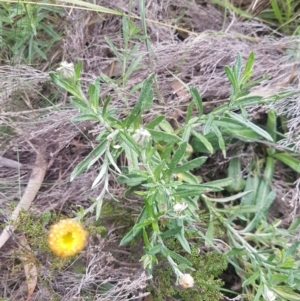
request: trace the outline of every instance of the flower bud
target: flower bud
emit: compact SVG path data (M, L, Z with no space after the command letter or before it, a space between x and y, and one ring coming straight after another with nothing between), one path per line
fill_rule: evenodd
M182 274L182 275L179 280L179 284L184 288L190 288L194 286L194 278L189 274Z
M133 138L138 145L142 146L146 146L149 141L150 141L151 137L151 135L148 130L142 128L138 128L133 135Z
M64 61L60 63L60 67L56 69L60 76L65 79L69 79L74 77L75 73L74 67L73 63L68 63L65 61Z
M177 203L173 205L173 208L174 212L178 213L186 209L188 205L184 202L182 203Z

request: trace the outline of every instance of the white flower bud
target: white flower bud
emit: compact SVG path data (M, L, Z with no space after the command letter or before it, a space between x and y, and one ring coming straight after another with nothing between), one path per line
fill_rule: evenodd
M146 144L150 141L151 137L151 135L148 130L141 128L140 128L136 130L133 136L134 141L135 140L138 145L142 146L146 146Z
M177 203L173 205L173 209L175 213L176 212L177 213L182 211L187 208L188 205L184 202L182 203Z
M265 300L268 301L274 301L276 300L276 296L274 292L269 289L266 285L264 285L264 289L263 294Z
M73 77L74 77L75 73L74 67L73 63L68 63L65 61L64 61L60 63L60 67L56 69L59 74L62 78L69 79Z
M184 288L190 288L194 286L194 278L189 274L182 274L182 275L179 280L179 284Z

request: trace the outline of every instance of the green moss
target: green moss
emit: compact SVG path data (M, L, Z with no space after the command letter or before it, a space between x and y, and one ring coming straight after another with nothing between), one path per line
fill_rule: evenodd
M45 225L46 221L44 219L44 214L40 217L35 217L32 213L21 211L19 215L18 221L14 225L17 231L20 231L24 233L29 244L32 250L39 250L39 252L47 252L49 249L47 243L47 233L45 229Z
M171 268L162 265L156 268L154 274L154 280L155 286L153 289L152 293L154 300L161 301L166 300L168 296L176 297L184 301L218 301L223 298L219 288L223 286L223 281L217 277L227 268L227 262L225 256L214 251L200 255L197 249L193 248L191 253L185 256L192 264L194 271L186 271L194 277L195 284L193 288L185 289L175 285L175 280Z

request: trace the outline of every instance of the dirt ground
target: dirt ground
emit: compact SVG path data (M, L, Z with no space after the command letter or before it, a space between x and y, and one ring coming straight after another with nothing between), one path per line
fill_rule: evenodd
M126 108L120 99L127 98L131 107L136 102L138 94L130 92L131 88L143 80L152 72L156 74L159 92L155 94L155 106L144 115L145 122L158 114L165 114L174 127L184 121L187 106L190 98L183 85L173 75L188 85L196 87L203 98L204 109L208 112L228 99L230 87L223 69L225 65L231 66L239 53L246 59L252 50L255 54L254 80L269 74L268 79L253 88L253 93L264 96L290 88L300 88L300 70L293 56L298 51L300 40L296 37L288 37L272 29L257 19L244 19L229 12L225 14L220 8L206 0L192 1L172 1L152 0L146 2L146 19L162 22L147 22L147 33L150 38L151 52L142 41L133 40L131 46L140 45L137 54L143 57L141 63L144 67L134 72L125 86L112 95L112 105L118 108L120 118L126 114ZM68 95L64 93L55 94L57 89L50 81L46 63L41 66L0 66L0 76L6 84L0 95L1 108L0 115L0 125L11 128L0 142L0 224L5 225L33 175L42 176L42 184L29 210L37 220L49 212L67 216L82 208L88 208L91 204L91 199L99 194L101 187L89 190L97 173L97 165L71 182L69 181L72 170L92 149L101 127L93 122L72 123L71 119L77 112L68 102ZM118 247L126 226L130 228L141 207L139 200L124 198L124 188L112 177L110 182L111 190L120 203L104 207L104 215L100 224L106 228L105 236L95 232L90 236L88 245L79 257L66 263L51 263L51 255L40 249L31 246L39 273L39 279L30 300L133 300L148 301L152 300L147 291L147 285L152 281L143 270L139 262L142 252L141 245ZM116 79L122 72L105 38L109 38L114 44L122 48L122 17L74 9L66 11L64 22L65 37L58 47L60 55L56 57L53 66L63 60L75 63L80 60L83 64L82 82L86 85L101 73ZM20 226L0 250L0 300L26 300L28 288L23 267L24 261L29 259L23 232ZM286 226L290 225L292 212L297 213L299 192L293 182L284 181L280 175L284 172L293 179L298 178L282 166L278 166L275 172L275 184L278 194L269 218L281 218ZM291 109L286 102L278 102L274 107L294 118L294 123L289 124L290 135L286 136L286 143L294 142L297 148L300 143L297 127L300 120L295 101L290 99L295 106ZM137 15L139 11L138 1L132 1L129 9L128 1L116 0L96 0L97 4ZM209 162L219 162L206 167L202 176L209 178L225 173L227 161L216 153ZM223 276L227 288L239 291L241 283L230 266ZM107 289L112 283L117 284L111 296L101 297L80 297L83 291L92 293L100 288ZM255 14L262 10L267 1L262 1L253 9L254 1L235 1L236 5ZM257 107L248 111L253 119L263 118L267 108ZM43 96L57 95L52 106L46 105ZM107 84L101 92L102 98L110 93L113 87ZM22 110L17 109L16 100L26 104ZM46 233L49 226L46 220L42 226ZM85 223L92 225L94 221L92 215ZM137 17L135 24L141 27L141 22ZM171 24L175 26L164 26L160 23ZM107 203L115 202L107 197ZM13 160L4 162L3 158ZM18 80L11 80L17 76Z

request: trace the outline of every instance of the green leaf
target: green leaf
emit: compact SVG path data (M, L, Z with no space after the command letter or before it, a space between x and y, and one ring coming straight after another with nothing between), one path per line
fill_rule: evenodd
M107 109L109 104L111 100L111 96L109 95L108 95L105 100L103 105L102 112L103 115L106 115Z
M168 249L167 251L166 251L168 255L170 255L173 259L177 261L177 263L182 264L189 266L192 266L192 264L184 257Z
M245 186L245 180L243 179L242 174L241 163L240 158L232 158L229 163L229 165L227 169L227 176L233 179L232 183L230 185L226 186L226 190L229 192L237 192L243 190Z
M260 284L255 293L255 299L254 297L253 301L258 301L262 300L260 298L263 293L264 286L263 282L260 282Z
M187 144L188 143L184 142L180 144L178 148L175 152L172 158L172 159L168 165L168 167L167 174L169 175L174 172L173 171L174 169L184 156L186 151L187 145Z
M97 115L91 114L81 114L72 118L72 121L76 122L80 122L90 120L94 120L99 121L99 117L98 119Z
M92 185L91 189L93 189L100 183L98 182L102 182L102 181L105 175L106 176L107 176L108 170L108 164L107 160L104 160L104 161L101 166L100 171L94 181Z
M156 181L159 181L161 179L163 172L167 167L166 168L166 164L164 160L162 160L155 168L153 172L154 178L155 176Z
M211 198L206 196L202 196L203 198L212 202L225 203L225 202L234 201L241 198L242 197L246 195L247 195L253 191L244 191L246 192L241 192L237 194L227 197L221 198Z
M291 291L288 287L278 286L273 286L272 289L273 291L285 300L292 301L299 301L300 299L300 295L296 293Z
M237 86L237 82L235 78L235 75L234 74L228 66L224 66L224 70L229 80L232 85L232 86L236 87Z
M223 179L217 180L209 182L204 184L199 184L202 185L206 185L212 187L219 187L219 188L228 186L229 185L230 185L233 180L233 178L225 178Z
M207 121L206 120L205 125L203 131L204 136L205 135L210 134L208 133L212 130L211 129L214 119L214 115L210 114Z
M174 134L174 130L170 123L166 120L164 119L160 122L159 126L163 131L170 134Z
M87 102L84 101L80 99L75 97L76 96L71 96L70 99L71 104L81 112L84 113L88 112L89 110Z
M242 129L245 127L239 123L240 122L235 121L230 118L226 117L221 117L219 118L214 120L213 124L219 127L226 129L230 128L231 129Z
M82 61L78 61L78 62L75 67L74 72L75 70L75 78L77 82L80 78L82 69Z
M139 234L142 229L142 227L138 228L134 226L122 239L120 243L120 246L122 246L128 243L135 237ZM145 208L144 206L136 222L136 225L139 224L143 223L146 219L147 217L147 213Z
M184 130L182 134L182 139L183 141L188 143L190 140L191 135L192 127L191 125L186 125L185 127L184 125ZM189 143L187 146L187 148L188 150L190 146L191 149L191 145ZM191 151L192 153L192 150ZM187 155L187 152L186 153Z
M122 141L131 149L137 154L141 153L140 152L140 150L137 144L133 138L127 133L122 131L119 132L119 137L121 141Z
M264 217L265 216L267 211L270 207L274 201L276 197L276 191L274 190L272 190L269 194L266 199L263 199L260 206L257 206L257 212L255 216L252 220L247 226L246 228L239 232L244 233L251 232L259 223Z
M151 107L153 102L153 91L151 87L153 82L154 76L152 73L144 82L143 85L140 95L136 103L129 116L125 119L124 124L126 128L129 128L132 123L138 116L139 115L143 113L143 111Z
M182 198L197 196L198 196L204 193L207 189L203 187L194 187L194 189L185 189L185 187L181 187L184 185L181 185L179 190L179 188L174 191L172 195L175 196Z
M242 197L241 202L242 205L251 205L255 206L256 202L255 204L256 193L258 190L259 183L259 179L257 173L254 173L254 176L249 175L246 181L246 184L244 190L245 192L249 192L249 193Z
M153 246L153 247L148 249L146 252L146 253L150 255L154 255L161 252L162 246L160 245L155 245L157 246Z
M279 160L285 164L298 173L300 173L300 160L296 159L292 157L292 154L288 153L274 153L276 154L272 154L271 156L276 159Z
M103 199L105 194L105 189L103 189L100 195L100 196L97 197L96 202L96 220L98 220L100 216L103 203Z
M175 173L180 173L191 170L192 169L200 167L203 163L204 164L207 159L207 157L200 157L195 159L194 159L174 168L172 172Z
M300 245L300 241L296 241L296 242L291 245L291 246L286 249L286 256L294 255Z
M210 143L206 137L199 133L194 130L192 130L192 134L198 139L200 140L210 153L213 153L213 147L211 143Z
M117 177L117 181L122 184L125 184L129 186L137 186L147 181L147 176L140 174L136 174L138 173L134 174L121 175Z
M133 60L127 70L125 74L124 73L124 78L126 82L130 76L133 72L142 68L142 66L138 66L142 58L142 56L139 56L134 59Z
M255 56L254 52L251 52L247 60L244 70L241 80L241 83L244 84L249 80L252 75L253 67Z
M115 168L116 172L118 172L120 174L122 173L114 159L113 156L109 150L107 148L106 153L106 155L111 165Z
M198 111L198 115L200 118L203 114L203 108L202 99L198 91L195 87L191 87L190 90L190 94L191 92L192 99L195 103L197 107Z
M210 214L210 218L208 226L206 231L205 238L206 236L205 245L208 246L213 246L214 230L214 220L215 218L213 214L211 212Z
M183 221L178 219L177 218L176 222L179 227L181 227L181 231L175 236L176 238L179 242L183 248L186 252L191 253L190 245L189 244L185 237L184 233L185 227L184 229Z
M268 117L267 122L266 129L270 134L272 137L273 141L276 141L277 133L276 135L277 125L277 115L275 111L276 110L269 110L268 113Z
M251 129L247 128L239 129L228 128L223 130L224 132L233 136L242 141L249 142L254 141L261 140L261 136Z
M273 142L273 140L271 136L265 131L248 120L246 120L241 116L233 112L228 112L227 114L233 119L237 121L246 126L246 127L251 129L260 135L265 138L269 141Z
M88 169L102 156L106 149L107 141L105 140L103 140L94 150L89 153L87 157L76 166L72 172L70 177L70 181L73 181L75 178Z
M193 147L194 152L205 153L210 153L206 147L198 138L194 137L193 136L191 143L192 149ZM212 146L214 151L220 148L219 147L218 139L215 133L211 132L206 136L205 137L210 143Z
M232 68L236 80L239 81L241 73L242 60L241 57L240 52L237 57L236 61Z
M260 96L250 96L246 95L248 96L239 97L235 102L230 108L232 110L243 108L250 106L266 103L275 101L274 100L274 97L270 98L264 98ZM213 110L210 114L214 114L214 115L222 113L228 110L229 107L227 103L226 104L219 106Z
M99 104L100 90L100 79L98 76L94 81L89 87L88 93L89 97L90 105L95 113L98 111Z
M300 217L298 217L294 219L290 225L288 229L290 231L296 230L300 224Z
M136 151L134 150L125 143L122 143L121 145L125 153L126 158L128 161L128 168L130 172L134 170L134 171L139 169L139 165L138 158Z
M192 102L194 101L190 102L187 108L186 113L185 121L185 125L189 124L190 121L193 114L193 112L194 102Z
M226 149L225 142L224 140L221 132L217 126L213 124L212 126L212 130L216 135L218 139L219 146L222 151L222 153L225 159L226 157Z
M108 37L104 36L104 38L107 43L110 47L110 48L114 53L117 58L120 65L122 66L123 64L123 57L112 42Z
M49 75L54 83L58 86L62 88L64 90L68 92L74 96L76 101L81 103L83 106L87 107L87 102L84 97L82 93L80 92L80 88L77 86L74 87L74 83L70 81L60 79L60 77L55 73L50 73Z
M245 248L238 248L234 247L230 249L226 254L227 257L229 258L233 256L239 255L243 255L241 254L245 253Z
M180 233L181 229L181 227L177 226L179 227L172 228L164 232L160 235L162 237L160 238L167 239L173 237L179 233Z
M247 96L239 97L236 101L234 107L237 108L245 108L249 106L259 105L260 104L264 102L263 100L264 100L262 96L258 96L246 95Z
M181 184L181 185L177 187L173 193L173 196L176 196L184 198L185 197L198 196L206 192L207 191L221 191L222 189L223 188L213 186L198 184L200 185L188 184Z
M145 228L142 229L143 234L144 246L145 244L146 248L150 248L151 247L147 233L145 230Z
M169 134L162 131L155 130L149 129L148 129L153 139L157 142L164 142L169 144L172 143L176 143L181 142L181 139L177 136L173 134Z
M199 176L195 177L192 173L185 171L186 172L181 172L176 174L176 175L178 179L178 180L191 184L196 184L201 182L202 180L203 179Z
M281 11L281 10L278 5L277 0L273 0L269 1L271 2L272 9L274 14L276 18L279 22L281 24L283 24L284 23L282 18Z
M254 283L260 276L260 273L261 272L257 271L255 272L247 279L242 283L242 287L245 287Z
M164 115L160 115L158 116L146 125L145 128L149 130L149 129L153 129L158 125L159 125L160 122L165 119L165 116Z

